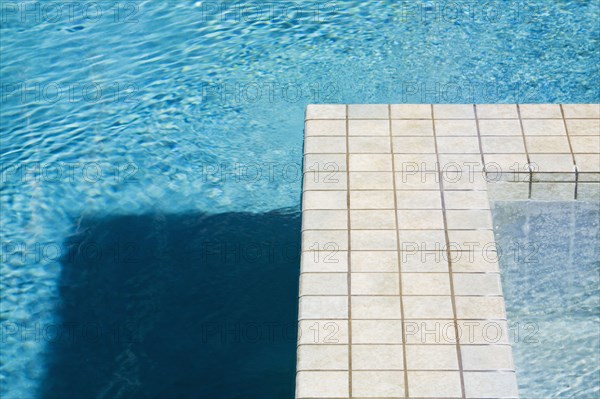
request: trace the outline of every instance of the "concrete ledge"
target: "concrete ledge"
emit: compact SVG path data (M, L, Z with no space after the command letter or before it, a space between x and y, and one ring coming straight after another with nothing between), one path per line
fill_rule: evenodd
M489 199L575 199L600 200L600 104L569 105L541 104L519 105L352 105L309 105L306 110L302 234L302 257L299 306L299 330L296 395L297 399L382 397L389 398L518 398L489 206Z

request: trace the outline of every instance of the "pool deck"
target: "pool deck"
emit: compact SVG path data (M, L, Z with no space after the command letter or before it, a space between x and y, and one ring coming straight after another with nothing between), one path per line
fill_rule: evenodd
M300 282L296 398L518 398L518 393L497 259L501 249L495 246L489 200L539 199L600 201L600 104L456 105L375 105L309 105L306 111L302 213L302 258Z

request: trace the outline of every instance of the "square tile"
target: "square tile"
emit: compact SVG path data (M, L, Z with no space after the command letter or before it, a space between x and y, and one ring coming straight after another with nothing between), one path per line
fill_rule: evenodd
M430 120L422 120L409 119L405 120L392 120L391 124L392 132L392 136L428 136L433 137L434 134L433 129L433 122Z
M343 273L349 271L348 262L348 256L347 251L341 251L337 249L334 244L330 250L307 250L302 252L301 257L301 273L317 273L338 272Z
M331 251L348 250L348 234L347 230L307 230L302 232L302 246L303 250L324 251Z
M522 136L487 136L481 138L482 149L485 154L498 153L525 153L525 148L524 141Z
M306 119L346 119L346 105L342 104L308 104L306 110Z
M316 136L346 136L346 120L309 120L305 122L305 137Z
M450 296L403 296L404 317L407 319L435 319L454 318Z
M489 187L496 183L504 183L508 182L512 184L515 183L527 183L534 180L532 177L533 175L528 171L517 172L515 171L503 171L496 167L498 165L488 164L489 168L486 174L488 185L488 190L490 198L494 199L497 201L500 199L492 194L497 194L497 190L502 190L505 186L499 185L496 187ZM492 170L490 167L495 167L498 169ZM513 186L509 191L515 191ZM525 197L527 199L527 193Z
M566 122L568 130L570 136L581 135L585 135L596 136L600 135L600 119L578 119L567 119Z
M487 249L494 249L495 242L493 230L448 230L449 246L451 250L472 251L475 249L478 251L484 251Z
M366 153L384 153L386 154L391 153L391 141L389 137L349 137L348 141L349 147L349 151L351 154Z
M325 209L329 210L340 209L342 210L347 209L347 191L306 191L303 193L302 208L303 210L316 209Z
M305 296L299 298L299 320L306 319L348 319L348 296Z
M456 325L453 319L421 319L419 320L405 320L404 322L405 336L407 347L412 346L412 344L435 345L456 345Z
M400 398L404 397L404 371L352 371L352 389L353 397L368 398Z
M446 245L444 230L399 230L398 233L401 250L407 250L414 249L422 251L445 251Z
M401 320L352 320L352 344L402 344L402 324Z
M456 346L454 345L406 345L407 369L410 370L458 370L458 360Z
M503 297L466 297L456 296L455 301L457 316L458 319L506 319Z
M523 129L525 136L533 136L566 135L565 125L563 120L559 119L530 119L528 120L522 120Z
M574 172L575 168L574 167L573 156L570 154L543 154L531 153L529 157L530 159L530 166L533 172Z
M425 153L435 154L435 143L433 137L422 137L400 136L395 136L392 138L393 152L396 153L420 153L427 154Z
M579 183L577 189L577 199L581 200L592 201L600 202L600 183Z
M485 190L487 187L487 180L485 172L480 172L478 171L472 172L461 170L455 172L450 169L442 173L442 179L444 186L444 191L449 190Z
M402 345L364 345L354 344L352 347L352 370L403 370L404 366Z
M600 118L600 104L565 104L562 106L564 112L565 118Z
M299 371L296 376L296 399L319 398L349 397L349 371Z
M510 344L509 330L507 320L459 320L458 323L459 330L462 334L460 340L461 345L476 344Z
M389 120L363 120L357 119L355 120L348 120L348 134L351 136L390 136Z
M430 190L437 191L440 189L439 178L439 173L436 171L429 171L425 170L415 171L410 170L408 171L395 173L396 179L396 187L398 191L397 194L399 196L404 195L405 192L411 190Z
M515 372L464 372L465 393L468 398L518 398L518 392Z
M317 153L346 153L346 137L306 137L304 144L304 154Z
M488 183L500 181L512 181L516 182L521 181L530 181L530 165L528 157L525 153L515 153L513 154L486 154L484 158L485 162L486 180L487 178Z
M500 276L498 273L477 274L469 274L453 272L454 290L455 295L502 295Z
M398 272L398 255L396 251L351 251L351 268L352 272Z
M389 117L388 104L348 104L348 119L388 119Z
M374 273L351 273L351 291L352 295L400 295L399 282L399 273Z
M305 191L310 190L333 190L338 191L347 189L347 172L335 172L308 172L303 175L303 188Z
M462 154L467 153L471 153L480 154L479 141L477 137L439 137L439 135L436 139L438 152L441 154L444 153L458 153Z
M403 295L451 295L449 273L408 273L404 272L402 275L402 291Z
M444 191L443 193L446 210L465 209L463 210L474 209L489 209L489 200L487 191Z
M408 371L408 382L410 395L413 397L423 397L458 398L462 397L462 393L460 375L459 371Z
M478 154L439 154L439 165L442 172L455 171L475 172L477 171L481 172L483 169L483 160L481 154L477 153Z
M350 209L393 209L395 204L394 199L394 191L390 190L374 190L370 191L367 190L363 191L350 191Z
M541 188L555 190L557 188L550 188L555 186L554 182L567 183L575 183L576 179L576 173L572 172L537 172L532 174L532 179L531 179L534 184L541 184L552 183L549 187L543 186L537 187L538 193ZM579 172L579 176L580 178L584 175ZM534 191L532 183L532 192Z
M415 154L404 153L400 154L393 154L395 171L410 174L417 174L422 171L438 171L438 158L436 154Z
M350 172L350 190L388 190L393 189L393 174L390 172Z
M548 153L553 154L562 153L571 154L569 143L567 136L531 136L525 138L528 154L539 153Z
M521 117L524 119L540 119L553 118L562 119L562 114L561 109L559 104L520 104L519 106Z
M473 230L480 229L493 229L491 214L490 210L446 210L446 216L448 229L469 229Z
M479 130L481 136L517 136L522 135L521 124L519 120L501 119L494 119L492 120L479 120Z
M414 229L435 230L437 229L444 230L444 222L442 210L397 210L398 229Z
M396 229L395 210L351 210L350 215L351 225L352 229Z
M573 200L575 197L575 191L576 187L575 183L559 182L534 182L531 187L531 199L535 200L556 201L565 200L563 201Z
M356 319L401 319L400 299L399 296L352 296L351 299L352 315L353 321Z
M302 230L331 230L329 229L339 230L348 228L348 219L346 210L305 210L302 214Z
M574 136L569 138L574 152L575 153L591 153L596 155L600 153L600 136ZM600 158L598 156L595 158Z
M339 171L347 171L346 162L346 154L339 153L341 154L307 154L304 156L303 169L304 172L328 172L333 173Z
M380 171L378 172L392 171L392 154L349 154L349 170L353 172L356 171Z
M347 273L302 273L300 276L300 283L299 294L300 296L313 295L348 295Z
M452 252L450 257L450 261L452 265L452 269L454 273L461 272L471 273L484 272L499 272L499 264L498 266L499 255L494 251L481 247L478 247L472 251ZM493 246L489 247L495 249L495 241ZM508 183L512 185L517 183Z
M297 350L297 360L296 367L297 371L314 370L344 370L349 368L349 362L348 345L324 345L316 344L314 345L300 345Z
M516 104L477 104L476 106L478 118L483 119L518 119L519 116Z
M477 125L475 120L471 119L472 120L435 120L436 136L477 136Z
M434 119L475 119L474 106L471 104L433 104L434 112Z
M445 256L445 253L438 251L425 252L421 251L414 250L410 251L402 251L400 254L401 269L403 273L408 272L448 272L449 268L448 261Z
M396 230L351 230L351 246L353 250L397 250L397 243Z
M301 320L298 324L298 344L347 344L349 341L349 335L348 320L336 320L320 319L318 320Z
M576 154L574 155L577 166L579 172L592 172L596 173L600 172L600 157L594 154ZM584 176L580 173L580 181L585 181ZM590 181L597 181L597 179L593 179Z
M441 202L441 195L440 191L431 191L419 190L417 191L397 191L396 196L397 207L399 210L404 209L442 209Z
M467 371L487 371L510 370L514 370L514 366L512 357L512 353L510 345L461 345L462 361L463 369Z
M391 115L392 119L432 119L432 109L431 105L427 104L391 104Z

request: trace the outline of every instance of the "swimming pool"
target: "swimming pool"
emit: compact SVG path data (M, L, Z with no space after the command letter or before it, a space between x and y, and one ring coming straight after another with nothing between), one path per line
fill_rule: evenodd
M288 216L300 210L303 107L308 103L395 103L598 102L598 5L590 1L494 2L479 6L464 2L343 1L302 3L278 2L269 7L257 2L166 2L146 1L87 3L70 10L68 3L11 2L2 4L1 48L2 104L2 189L0 194L2 238L2 364L0 368L0 393L7 398L30 397L42 388L54 326L66 317L61 310L68 295L61 291L61 279L70 264L73 244L83 237L103 237L96 228L137 216L139 225L169 224L183 215L203 221L208 216L233 215L214 225L217 233L234 229L238 219L253 224L275 211ZM297 275L297 261L285 259L291 277ZM243 287L244 274L238 270L232 290ZM132 232L134 249L146 236ZM296 315L287 314L276 321L282 326ZM222 233L216 242L241 239ZM297 298L292 288L283 301ZM294 352L296 344L287 342L286 350ZM294 241L286 235L278 243ZM125 377L121 384L136 384ZM299 229L293 218L286 221Z
M600 338L598 334L600 323L598 313L600 309L600 251L597 244L600 239L600 205L596 203L574 202L497 202L493 208L496 241L502 252L500 262L510 335L521 398L556 398L560 397L597 398L600 393Z

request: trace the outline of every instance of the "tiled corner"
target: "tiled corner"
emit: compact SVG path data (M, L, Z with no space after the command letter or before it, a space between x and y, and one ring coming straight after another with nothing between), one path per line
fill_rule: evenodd
M490 200L555 199L567 200L578 199L600 201L600 106L593 104L501 104L451 104L439 105L412 104L309 105L306 110L302 236L296 398L518 398L518 394L490 211Z

